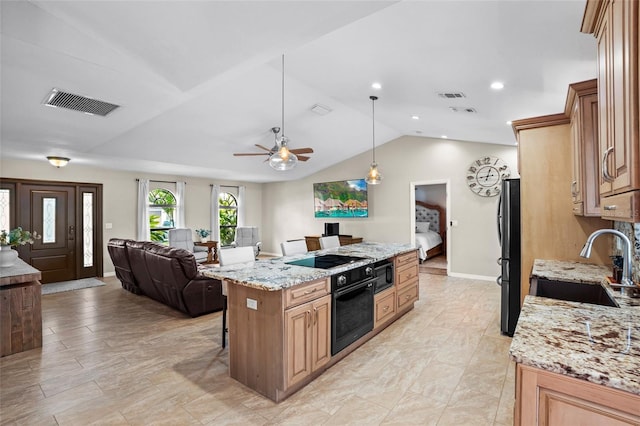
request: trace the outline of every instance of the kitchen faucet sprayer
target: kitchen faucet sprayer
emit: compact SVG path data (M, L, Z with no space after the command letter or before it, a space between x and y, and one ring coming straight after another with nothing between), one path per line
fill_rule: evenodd
M580 253L581 258L590 258L593 243L598 236L607 233L612 234L618 237L622 240L624 246L623 251L623 268L621 282L621 292L625 294L625 288L636 288L631 278L632 270L632 260L631 243L629 239L626 235L619 231L611 229L601 229L595 231L589 236Z

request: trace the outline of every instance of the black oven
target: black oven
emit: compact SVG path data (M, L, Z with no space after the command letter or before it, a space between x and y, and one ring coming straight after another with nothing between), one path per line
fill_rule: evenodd
M374 321L374 285L375 281L374 266L368 265L332 276L332 292L333 296L332 311L332 355L336 354L372 330Z
M393 262L389 260L381 260L383 261L376 262L374 266L374 275L375 279L374 284L374 293L378 293L384 290L393 286L394 282L394 269Z

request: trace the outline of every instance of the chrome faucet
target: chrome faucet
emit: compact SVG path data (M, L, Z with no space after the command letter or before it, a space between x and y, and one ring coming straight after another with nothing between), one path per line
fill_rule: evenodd
M590 258L593 243L598 236L607 233L612 234L618 237L622 240L624 245L623 254L623 268L621 282L621 290L622 294L626 294L625 289L636 288L631 277L632 271L632 254L631 243L629 239L626 235L619 231L611 229L601 229L594 232L589 236L580 253L581 258Z

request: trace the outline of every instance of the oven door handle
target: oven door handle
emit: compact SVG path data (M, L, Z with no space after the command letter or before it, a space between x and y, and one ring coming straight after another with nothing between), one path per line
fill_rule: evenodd
M334 294L335 297L339 297L343 295L354 291L365 287L373 287L373 283L375 280L375 278L371 279L369 279L350 286L349 287L340 289L335 291Z

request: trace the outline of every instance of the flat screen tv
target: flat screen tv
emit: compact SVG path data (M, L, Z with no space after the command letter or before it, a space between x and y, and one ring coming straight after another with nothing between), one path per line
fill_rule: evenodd
M314 194L314 213L316 218L361 218L368 217L368 205L367 184L364 179L356 179L313 184Z

